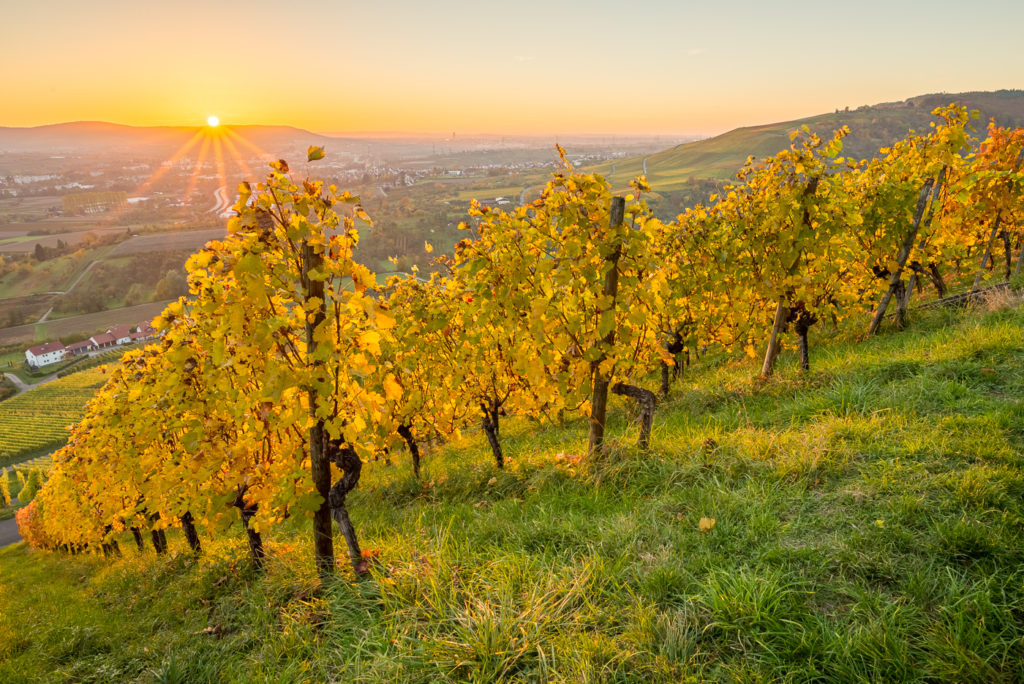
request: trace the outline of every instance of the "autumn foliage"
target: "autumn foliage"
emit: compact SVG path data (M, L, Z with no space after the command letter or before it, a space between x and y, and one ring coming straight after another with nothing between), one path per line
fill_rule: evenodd
M453 255L438 257L429 279L412 274L382 282L353 258L360 222L369 223L356 198L314 181L294 181L285 162L276 162L264 184L243 186L225 239L211 243L188 261L190 296L170 305L156 321L162 339L124 357L75 429L33 505L18 514L23 536L36 546L98 545L124 529L161 528L188 520L215 534L241 520L252 537L294 515L314 518L318 567L333 568L330 517L341 527L355 572L367 569L345 501L365 466L407 447L418 475L420 445L457 438L465 428L480 425L487 436L494 464L502 468L501 423L508 415L555 421L574 414L595 420L592 402L598 381L654 412L653 376L661 370L663 389L699 347L713 346L751 356L765 352L765 376L770 374L784 334L794 331L807 361L807 330L818 322L862 324L887 296L903 311L915 287L942 287L973 272L999 229L1007 270L1024 238L1019 219L1022 133L993 127L980 147L968 134L969 113L949 106L930 130L912 134L866 162L841 157L844 130L827 139L797 130L789 148L766 160L750 161L724 191L666 223L655 218L643 199L650 189L641 177L625 199L622 220L612 220L613 190L603 177L566 170L555 175L538 201L506 212L475 204Z

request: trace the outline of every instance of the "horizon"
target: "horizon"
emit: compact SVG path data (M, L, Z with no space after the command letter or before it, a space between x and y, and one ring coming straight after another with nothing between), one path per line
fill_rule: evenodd
M556 6L530 0L513 7L449 1L427 6L402 0L345 6L314 0L302 0L286 15L266 0L181 3L145 8L120 0L105 0L87 5L59 0L44 7L26 4L5 9L0 36L6 48L0 67L11 96L0 115L0 127L32 127L78 121L101 121L136 126L199 127L210 115L234 125L288 125L322 134L434 136L453 131L466 135L547 136L709 137L740 127L788 121L834 110L897 101L927 93L983 91L1020 88L1022 54L1013 31L1024 22L1024 6L1004 0L985 0L972 7L971 17L1000 16L981 32L964 32L964 18L950 2L922 13L919 3L872 0L855 12L791 0L770 7L748 0L724 9L653 1L639 11L624 12L609 0ZM231 37L238 26L244 27L244 44ZM955 45L957 50L935 50L936 44ZM928 69L914 68L927 57Z
M693 140L711 138L740 128L779 125L829 113L827 109L797 115L789 119L749 122L727 129L711 132L681 131L658 133L649 133L630 131L605 131L570 133L541 131L530 132L480 130L471 131L415 130L319 130L306 128L292 123L238 122L221 120L214 126L225 129L246 128L290 128L320 136L332 138L453 140L455 136L467 139L481 138L544 139L589 139L616 138L649 140L661 138L688 138ZM72 125L107 125L143 129L175 129L194 132L212 128L205 118L202 123L183 124L134 124L121 121L86 119L56 121L24 126L12 126L0 124L0 129L32 129ZM1021 88L995 88L991 90L974 90L957 92L941 91L930 93L917 93L898 99L881 102L863 103L857 106L873 106L897 103L924 96L945 95L955 96L973 93L1021 92ZM843 108L833 108L837 112Z

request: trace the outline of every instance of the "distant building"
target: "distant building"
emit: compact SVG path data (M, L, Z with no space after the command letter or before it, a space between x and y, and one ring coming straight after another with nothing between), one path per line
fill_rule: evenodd
M33 367L39 367L55 363L68 358L115 346L142 342L157 337L157 333L148 320L135 326L123 325L111 327L104 333L96 335L86 340L65 346L60 342L52 342L30 348L25 353L28 364Z
M35 346L28 349L25 353L27 363L33 367L40 367L59 362L65 358L66 349L64 345L58 341Z
M100 349L115 346L116 344L116 339L111 333L104 333L102 334L91 337L90 340L95 348Z
M122 325L109 328L106 332L114 337L115 344L126 344L131 342L132 327L127 325Z
M66 346L66 356L75 356L80 354L87 353L94 348L92 343L89 339L84 341L78 342Z

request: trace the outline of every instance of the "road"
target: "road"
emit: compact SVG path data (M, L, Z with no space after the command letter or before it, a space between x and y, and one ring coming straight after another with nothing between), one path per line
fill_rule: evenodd
M70 286L64 291L55 291L39 293L46 295L62 295L66 294L75 288L79 283L91 270L100 260L94 260L84 269ZM54 307L50 307L37 322L37 324L44 323L52 312Z
M229 198L225 187L219 187L214 192L215 204L207 211L216 214L219 216L225 213L234 204Z
M0 521L0 548L4 547L22 540L18 532L16 520L12 519Z
M12 373L2 373L18 390L17 395L54 380L58 378L58 373L54 373L39 380L39 381L32 384L26 384L16 375Z

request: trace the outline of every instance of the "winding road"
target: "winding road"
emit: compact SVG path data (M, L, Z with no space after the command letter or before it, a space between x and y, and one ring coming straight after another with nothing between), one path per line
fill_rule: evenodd
M0 521L0 548L16 543L22 540L18 531L16 520L12 519Z
M13 384L14 384L18 391L17 395L35 388L41 385L57 379L58 375L56 372L48 376L44 377L37 382L32 384L27 384L20 379L16 374L4 372L3 376Z

